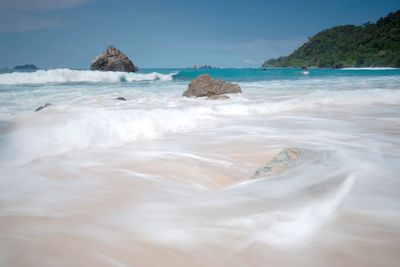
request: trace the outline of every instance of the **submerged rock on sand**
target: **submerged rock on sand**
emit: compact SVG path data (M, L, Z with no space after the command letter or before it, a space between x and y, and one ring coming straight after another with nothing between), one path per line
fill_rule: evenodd
M91 63L90 70L111 71L130 72L134 72L138 71L138 67L134 65L132 61L128 57L115 47L109 46L105 52L95 58Z
M299 150L295 148L288 148L281 150L272 160L263 167L256 171L252 178L259 178L263 176L266 176L281 172L289 167L293 162L294 161L299 158L300 154L301 154Z
M211 99L219 99L213 96L233 93L242 93L240 86L238 84L234 84L217 79L212 79L208 74L204 74L191 81L189 85L187 90L183 94L183 96L188 97L203 97L207 96Z

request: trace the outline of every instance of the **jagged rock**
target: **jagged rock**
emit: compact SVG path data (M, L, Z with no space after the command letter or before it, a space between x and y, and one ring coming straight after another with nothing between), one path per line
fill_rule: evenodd
M116 100L127 101L127 99L123 97L119 97L115 98Z
M229 98L229 96L225 95L213 95L209 97L206 99L213 100L228 100Z
M263 167L256 171L256 172L252 178L257 178L270 175L281 172L282 171L287 168L297 159L298 159L301 153L298 149L294 148L287 148L282 150L274 157L274 158Z
M138 71L138 67L134 65L132 61L124 54L116 48L111 46L103 53L95 58L92 62L90 68L91 70L110 71L130 72L134 72Z
M234 93L242 93L240 86L236 84L234 84L217 79L212 79L208 74L204 74L191 81L189 85L187 90L183 94L183 96L190 97L194 96L195 97L202 97L206 96L211 97L216 95L220 95Z
M49 103L46 103L44 106L40 106L34 110L36 111L34 112L37 112L53 104Z

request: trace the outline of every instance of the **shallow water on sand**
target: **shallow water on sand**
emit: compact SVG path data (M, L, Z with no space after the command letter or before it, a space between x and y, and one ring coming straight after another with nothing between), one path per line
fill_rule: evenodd
M0 266L320 266L397 266L400 259L400 228L400 75L356 75L347 76L332 75L294 79L239 81L244 93L225 101L181 98L188 82L183 80L136 81L119 83L80 83L0 84L0 244ZM281 172L255 179L249 179L283 148L296 147L301 153L295 165ZM39 112L32 112L36 107L48 102L54 104ZM115 101L118 96L124 96L129 101Z

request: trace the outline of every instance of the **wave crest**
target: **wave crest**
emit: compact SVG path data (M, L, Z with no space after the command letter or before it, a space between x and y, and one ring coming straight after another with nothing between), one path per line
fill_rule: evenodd
M104 83L135 82L140 81L152 81L156 80L169 81L173 79L171 74L163 74L155 72L149 73L137 73L115 72L108 72L84 70L58 69L53 69L49 70L39 70L35 72L17 72L0 74L0 84L16 85L17 84L32 84L55 83L76 83L80 82L95 83L99 82Z

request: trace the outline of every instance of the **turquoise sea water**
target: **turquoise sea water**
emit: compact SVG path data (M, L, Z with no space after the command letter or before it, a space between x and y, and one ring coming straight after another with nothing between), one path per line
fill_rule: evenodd
M140 72L145 74L150 73L174 74L173 77L176 80L190 80L202 74L208 73L211 77L236 81L257 81L283 79L310 78L329 77L368 76L366 77L375 76L385 76L400 75L400 69L384 68L374 68L324 69L308 69L308 74L305 74L304 70L296 68L268 68L264 69L258 68L220 68L206 69L174 68L166 68L162 69L152 68L150 69L141 69ZM0 73L8 73L13 72L13 70L3 69ZM33 71L27 71L28 73Z
M365 76L369 77L374 76L385 76L400 75L400 69L385 69L379 70L363 69L353 70L343 69L339 70L331 69L309 69L307 75L303 70L295 68L276 68L274 69L222 69L200 70L185 69L180 71L173 77L176 79L190 80L202 74L207 73L213 77L236 81L260 81L269 80L292 79L308 79L326 77L354 77Z
M310 69L306 71L298 69L145 69L137 73L96 72L86 70L52 69L33 72L18 72L2 71L0 75L0 228L0 266L161 266L266 266L397 266L400 259L400 156L400 69ZM240 84L243 94L230 95L228 100L209 100L205 98L184 98L182 94L192 79L203 73ZM256 171L264 166L280 151L289 147L297 148L301 155L292 164L273 173L251 180ZM38 112L33 111L46 103L52 104ZM124 97L128 101L118 101L116 97Z

